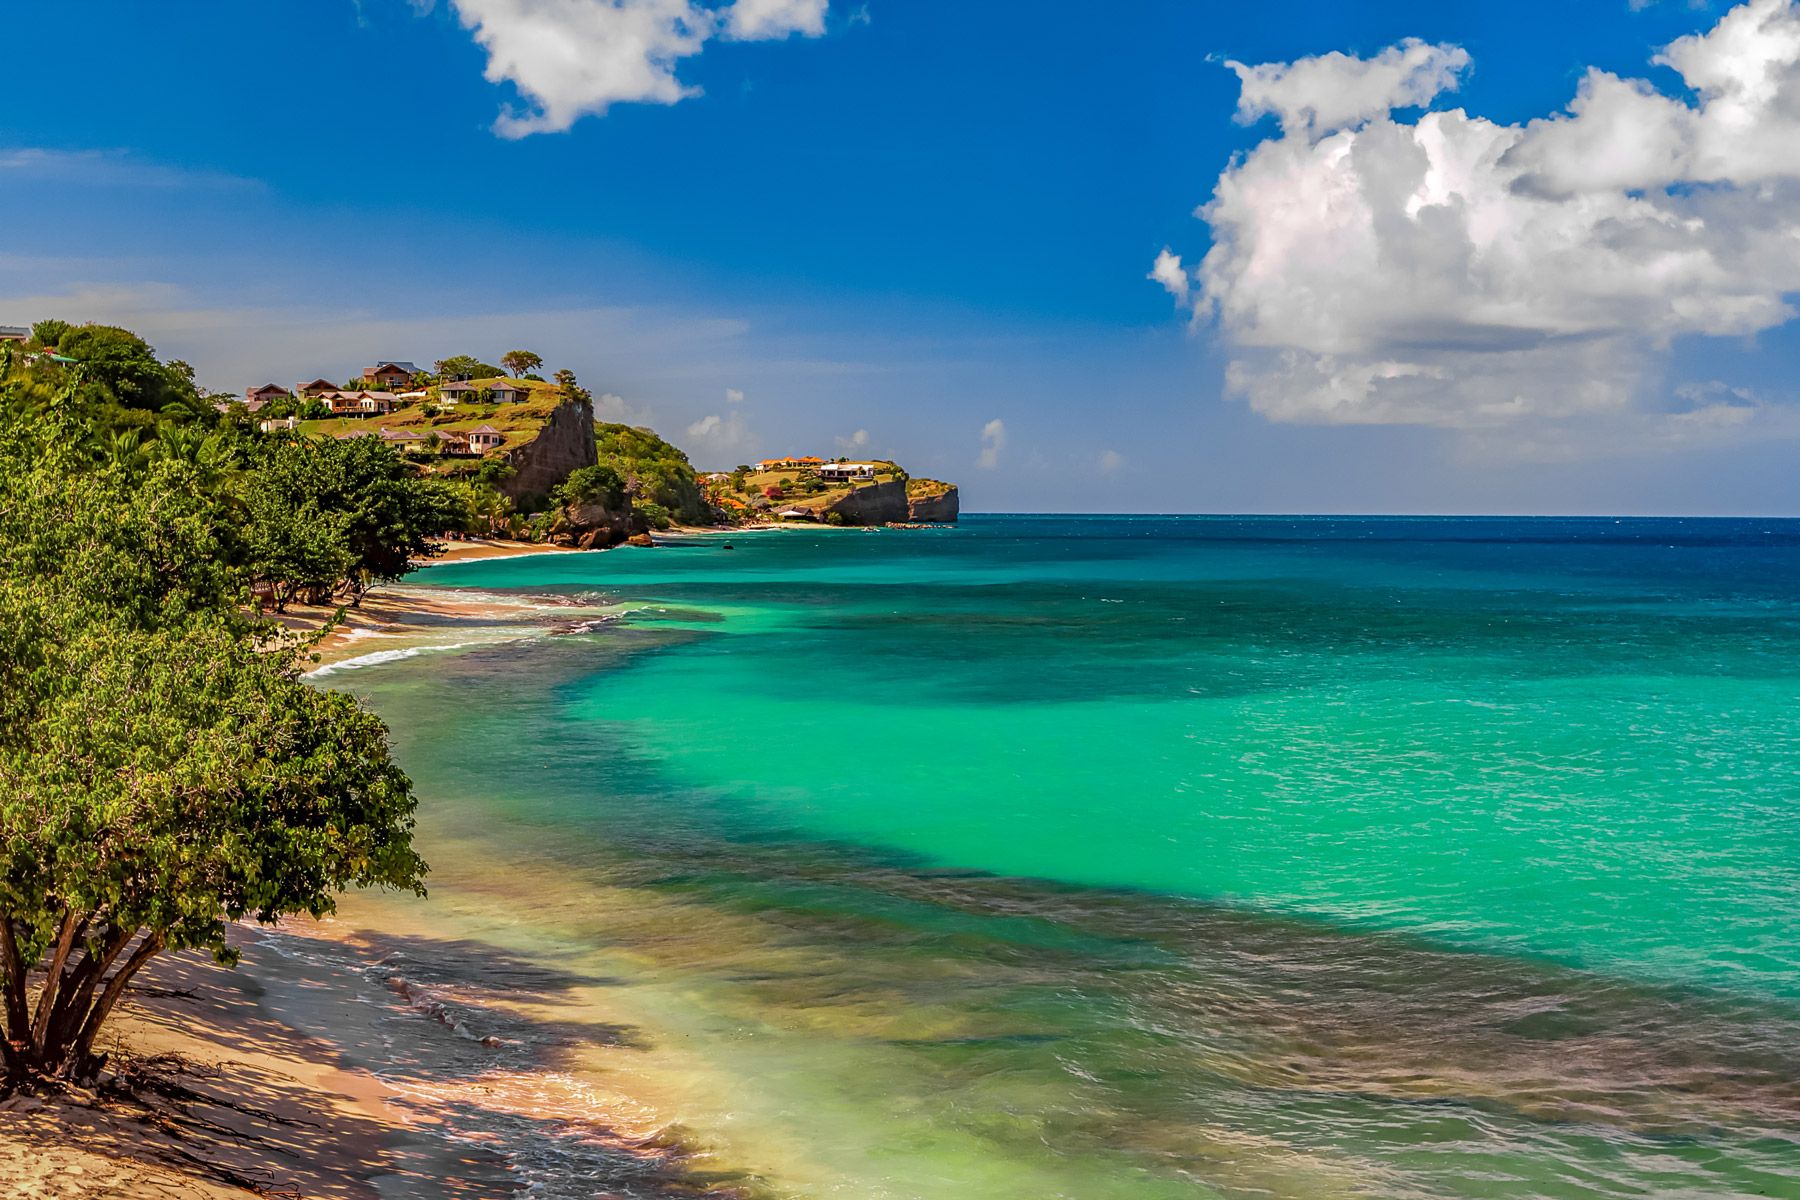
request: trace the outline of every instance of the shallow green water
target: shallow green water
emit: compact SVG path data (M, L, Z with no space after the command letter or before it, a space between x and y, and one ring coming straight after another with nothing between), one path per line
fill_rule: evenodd
M377 704L425 798L424 844L439 873L431 903L406 915L440 935L557 968L558 1026L520 1035L525 1049L586 1079L634 1084L714 1170L788 1196L949 1197L1800 1195L1800 529L1785 523L979 518L952 532L755 534L646 552L531 558L433 568L428 584L553 597L628 615L558 636L414 657L330 676ZM480 988L479 955L439 963L441 986ZM634 1049L589 1054L609 1034L625 1015ZM565 1163L563 1178L548 1194L592 1194Z

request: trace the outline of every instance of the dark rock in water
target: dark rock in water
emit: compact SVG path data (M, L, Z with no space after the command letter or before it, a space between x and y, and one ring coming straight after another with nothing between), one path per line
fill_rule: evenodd
M735 547L730 543L728 542L723 544L721 548L724 550L733 550Z
M645 547L653 547L657 545L651 534L645 532L635 534L627 539L627 543L634 546Z

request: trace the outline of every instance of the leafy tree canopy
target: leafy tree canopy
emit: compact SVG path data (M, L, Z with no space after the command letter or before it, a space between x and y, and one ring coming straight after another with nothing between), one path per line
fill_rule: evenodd
M501 364L516 377L523 377L528 373L536 370L543 365L543 358L536 353L526 350L510 350L501 357Z
M231 553L236 517L216 486L222 469L204 436L182 445L147 442L137 464L93 460L68 413L48 419L0 418L0 1011L7 1087L51 1075L85 1075L97 1068L94 1040L134 974L163 949L202 948L229 962L226 923L245 916L268 922L286 913L324 914L344 887L376 885L418 890L425 867L410 846L413 804L409 782L390 760L383 726L348 697L312 689L299 679L292 654L267 651L268 630L244 614L245 574ZM34 997L27 980L36 972L44 982Z
M457 355L435 362L434 368L441 382L449 382L461 379L484 379L502 376L505 372L499 367L485 363L474 357L466 355Z

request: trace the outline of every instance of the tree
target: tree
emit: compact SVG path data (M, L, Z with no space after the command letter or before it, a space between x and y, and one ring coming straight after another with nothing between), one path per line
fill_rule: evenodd
M29 345L35 349L53 348L59 346L61 339L73 328L68 322L56 319L43 319L32 324Z
M534 371L543 365L543 359L536 353L525 350L511 350L501 356L501 364L516 377L523 377L526 373Z
M230 515L199 465L164 454L134 477L115 464L92 465L76 448L79 432L65 418L42 425L15 419L0 427L0 893L0 1053L9 1089L51 1076L87 1077L100 1067L94 1041L135 975L161 951L201 947L228 964L227 923L247 916L269 923L286 914L326 915L343 887L381 885L420 892L425 866L411 849L413 799L408 779L391 763L381 722L346 696L320 691L299 680L293 655L266 651L267 628L243 615L244 574L229 564ZM43 977L34 1001L28 980Z
M610 466L601 464L582 467L571 471L565 480L555 491L552 498L557 505L596 505L610 511L623 511L627 504L626 484L620 474Z
M66 329L57 343L58 353L76 360L83 380L98 391L103 399L124 408L159 411L178 404L191 409L198 396L192 381L157 360L153 348L136 334L118 327L90 324Z
M260 462L244 478L240 487L251 516L249 557L257 574L266 581L317 582L330 562L342 563L337 579L349 582L356 603L373 583L397 580L410 572L413 560L439 553L429 538L453 524L455 507L442 485L425 479L393 449L372 436L346 439L304 438L278 440L267 447ZM282 573L304 565L300 581ZM328 541L341 547L341 556L330 555Z
M499 368L485 363L476 358L466 355L458 355L435 362L434 369L441 384L458 380L481 379L498 377L505 373Z
M565 368L555 373L554 380L558 387L560 395L565 399L591 404L592 396L588 390L580 386L574 372Z

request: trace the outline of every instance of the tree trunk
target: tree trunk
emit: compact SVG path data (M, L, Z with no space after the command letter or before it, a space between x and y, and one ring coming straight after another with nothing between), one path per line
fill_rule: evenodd
M75 1035L87 1013L95 988L133 938L135 930L109 930L98 957L91 946L72 973L72 979L65 983L49 1028L39 1048L46 1063L60 1061L64 1049Z
M79 921L74 909L65 912L52 958L46 970L44 983L38 998L36 1015L31 1027L31 1037L34 1044L42 1045L49 1028L51 1016L63 979L63 972L80 927L85 925L86 921Z
M92 1060L92 1044L132 977L164 946L161 934L149 933L123 965L116 970L95 1002L62 1065L77 1075L85 1075Z
M4 1010L5 1014L4 1051L9 1079L16 1079L25 1069L24 1057L28 1052L30 1044L28 1036L29 1020L26 992L26 967L19 952L12 919L0 916L0 972L4 973Z

